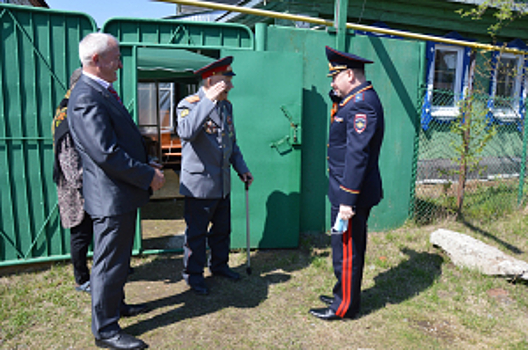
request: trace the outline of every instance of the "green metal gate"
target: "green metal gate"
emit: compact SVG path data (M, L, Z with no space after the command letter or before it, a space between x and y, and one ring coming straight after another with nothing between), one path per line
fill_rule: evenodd
M1 33L2 39L0 46L0 143L0 228L0 266L54 259L64 259L69 257L69 232L61 228L59 220L56 193L52 178L53 154L52 150L51 123L56 107L66 92L70 74L79 66L78 45L81 38L96 29L95 23L91 17L83 14L44 10L20 6L0 4Z
M300 218L300 175L302 95L301 89L303 69L302 54L290 52L249 52L229 50L223 50L223 55L234 55L233 69L237 75L233 80L235 88L229 94L234 106L234 118L237 130L237 140L247 164L255 178L249 192L251 231L251 247L266 248L290 248L298 246ZM233 229L231 247L236 248L246 247L246 214L244 186L233 171L232 182L232 221Z

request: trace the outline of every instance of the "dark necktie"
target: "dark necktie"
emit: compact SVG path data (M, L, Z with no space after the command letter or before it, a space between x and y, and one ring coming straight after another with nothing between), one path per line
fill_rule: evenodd
M123 104L120 98L115 89L114 89L112 85L109 85L108 89L110 92L117 100L122 106Z

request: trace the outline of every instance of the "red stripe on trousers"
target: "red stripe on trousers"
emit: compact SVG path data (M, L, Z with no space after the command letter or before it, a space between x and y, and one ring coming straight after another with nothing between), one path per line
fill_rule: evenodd
M353 256L352 243L352 219L349 219L348 226L346 233L347 234L343 234L343 263L341 275L342 291L342 300L340 305L336 313L339 317L344 317L350 305L351 299L352 271L352 260Z

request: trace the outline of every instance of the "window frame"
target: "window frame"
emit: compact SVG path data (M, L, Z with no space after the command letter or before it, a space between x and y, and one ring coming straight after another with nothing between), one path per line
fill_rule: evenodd
M152 81L138 81L138 99L142 100L139 95L143 92L148 93L148 108L150 115L145 117L149 120L144 121L142 115L138 116L138 125L146 131L150 128L154 128L158 127L163 131L173 132L175 128L173 117L176 107L174 97L175 82L167 82L154 80ZM168 113L169 117L168 122L169 126L163 126L160 113L161 109L162 96L163 92L168 93L169 103ZM159 126L155 126L160 122Z
M430 65L428 75L427 93L430 99L430 113L433 118L440 120L453 120L459 113L459 109L458 102L462 99L465 92L465 75L467 68L464 64L464 56L466 53L465 47L442 44L435 44L433 49L434 51L433 59ZM442 50L445 51L457 51L457 57L455 71L455 79L453 95L453 106L443 106L433 105L433 92L435 84L434 77L435 79L435 68L437 57L437 52Z
M521 100L525 100L527 81L525 69L526 61L527 60L525 56L511 53L501 53L499 57L495 56L493 59L494 66L492 70L490 96L490 111L495 119L502 122L514 122L523 118L523 113L521 110ZM502 58L506 58L510 59L515 58L517 62L514 78L515 79L513 93L510 97L513 100L512 107L495 107L495 102L497 98L497 80L500 72L501 60Z

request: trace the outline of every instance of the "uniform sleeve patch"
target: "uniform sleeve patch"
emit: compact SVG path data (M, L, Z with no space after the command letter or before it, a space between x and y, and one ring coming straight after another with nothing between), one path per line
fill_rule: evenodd
M186 117L189 113L189 109L185 108L187 109L183 109L180 113L180 117L182 118Z
M366 129L367 125L367 118L366 114L356 114L354 118L354 128L357 133L360 134Z
M190 103L195 103L200 101L200 97L197 95L193 95L188 97L187 96L186 101L188 101Z

